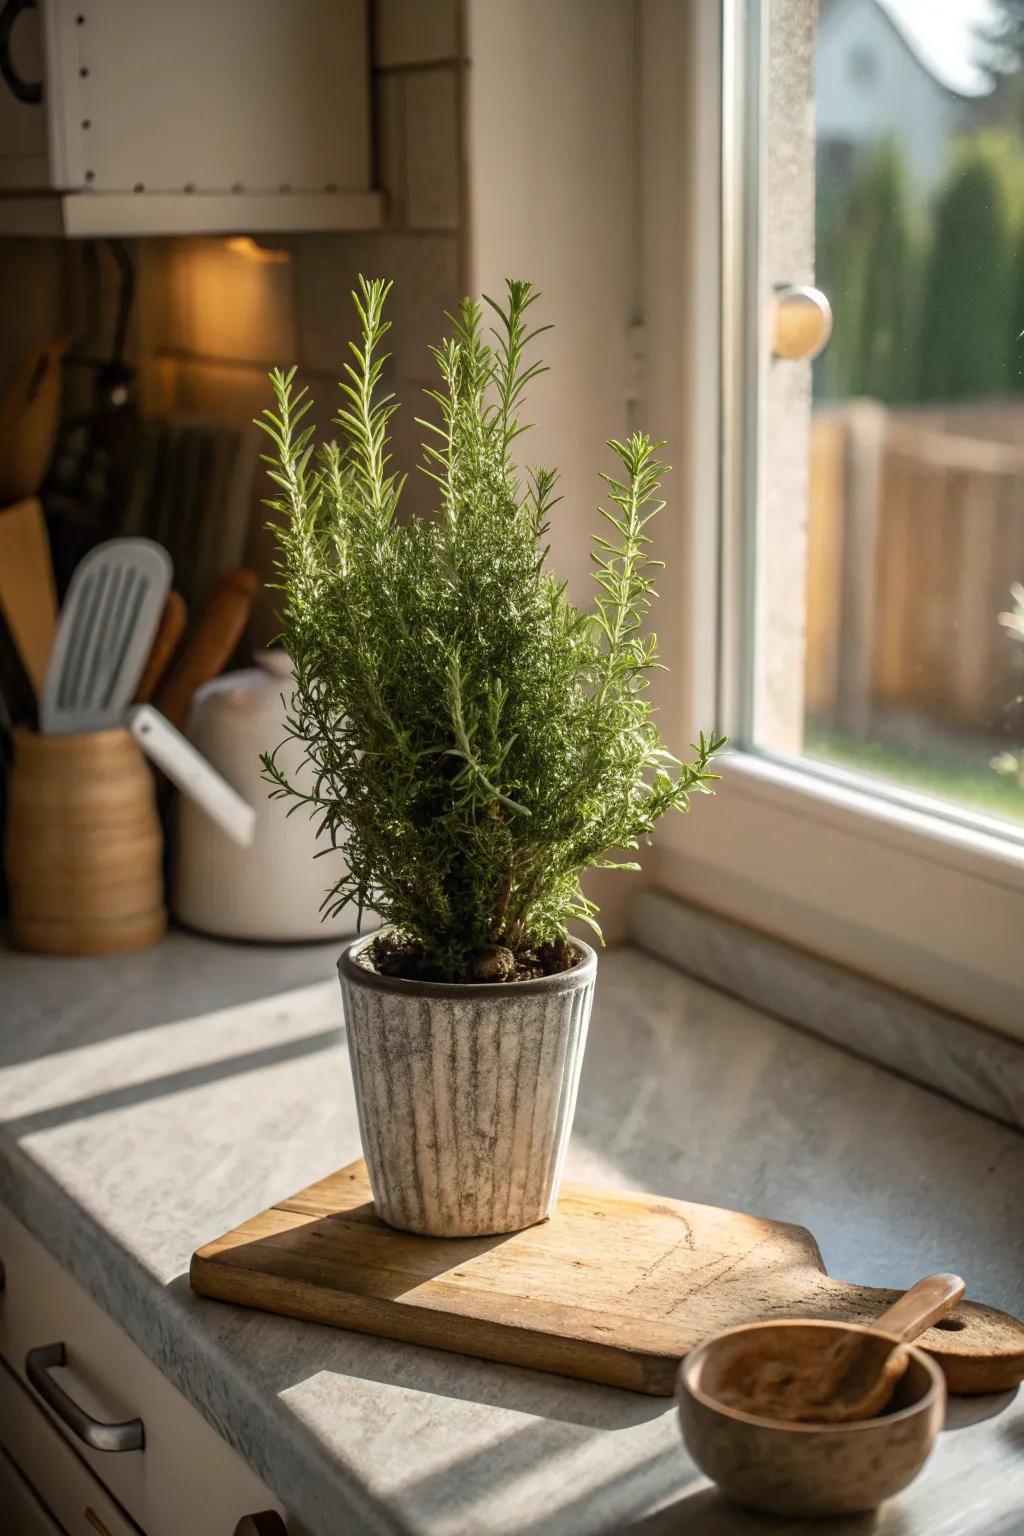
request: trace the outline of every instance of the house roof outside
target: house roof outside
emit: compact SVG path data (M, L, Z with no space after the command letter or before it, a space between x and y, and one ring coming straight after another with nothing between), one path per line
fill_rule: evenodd
M951 94L962 98L977 99L992 92L993 81L983 64L984 49L983 34L999 29L1000 9L996 0L895 0L821 0L821 23L826 26L831 16L851 5L867 4L876 7L888 23L899 43L928 75Z

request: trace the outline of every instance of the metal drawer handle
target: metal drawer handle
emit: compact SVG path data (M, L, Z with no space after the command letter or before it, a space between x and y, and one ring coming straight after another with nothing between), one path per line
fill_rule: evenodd
M144 1426L140 1418L118 1423L105 1423L91 1417L59 1386L49 1373L54 1368L64 1367L66 1360L66 1351L63 1341L31 1349L26 1356L25 1369L29 1382L62 1422L86 1445L96 1450L106 1452L141 1451L144 1447Z

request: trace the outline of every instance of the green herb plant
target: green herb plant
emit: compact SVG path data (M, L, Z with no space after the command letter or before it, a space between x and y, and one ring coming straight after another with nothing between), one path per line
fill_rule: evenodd
M708 793L722 738L701 736L685 766L663 747L646 690L657 661L656 639L643 628L653 594L647 525L661 507L659 447L641 432L608 444L618 461L602 512L610 533L594 539L596 600L590 612L575 607L546 563L545 536L556 500L556 472L531 468L523 480L512 459L526 388L544 368L525 354L542 329L529 330L528 313L537 296L528 282L509 281L504 304L487 299L494 326L485 333L482 306L463 300L448 338L434 350L441 387L428 391L440 420L425 422L424 468L437 487L437 516L398 520L403 480L390 466L388 427L397 403L381 387L387 282L361 279L354 300L362 334L344 368L337 424L344 442L314 446L312 428L301 423L311 404L292 371L271 374L277 406L260 421L275 449L265 458L280 494L266 504L273 509L283 607L283 639L296 671L286 733L301 743L312 773L305 788L289 781L272 752L262 758L272 792L309 811L334 848L344 847L345 869L323 903L325 912L373 906L407 948L404 973L442 980L509 979L565 967L567 923L579 918L596 928L597 907L581 891L581 875L591 867L636 869L609 851L636 848L666 811L687 811L692 792Z
M1000 624L1004 626L1015 641L1024 643L1024 584L1015 581L1010 589L1014 604L1014 610L1000 613L998 617ZM1024 752L1003 751L991 759L991 766L1001 775L1014 780L1019 788L1024 789Z

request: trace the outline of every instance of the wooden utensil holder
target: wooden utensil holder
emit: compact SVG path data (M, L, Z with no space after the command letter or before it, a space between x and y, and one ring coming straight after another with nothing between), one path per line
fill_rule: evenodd
M61 955L97 955L143 947L157 941L166 931L162 862L163 838L156 808L154 779L132 736L124 729L51 736L17 728L14 733L14 758L10 775L5 860L10 896L12 941L18 948Z

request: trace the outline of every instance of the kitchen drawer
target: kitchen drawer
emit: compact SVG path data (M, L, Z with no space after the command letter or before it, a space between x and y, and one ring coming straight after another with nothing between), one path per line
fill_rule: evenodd
M28 1351L61 1343L65 1350L65 1366L53 1366L48 1374L76 1404L102 1423L142 1420L144 1449L105 1452L83 1444L48 1406L42 1412L147 1536L232 1536L243 1515L281 1509L262 1481L53 1257L5 1208L0 1204L0 1258L5 1270L5 1288L0 1304L0 1353L37 1404L41 1401L25 1374Z
M45 1498L47 1508L68 1536L97 1536L100 1532L113 1536L139 1536L138 1527L130 1522L104 1488L69 1446L11 1371L0 1364L0 1445L40 1497ZM50 1520L49 1528L44 1523L39 1529L55 1532L59 1528ZM5 1532L4 1517L0 1512L0 1534ZM12 1529L21 1536L17 1524Z
M0 1448L0 1536L65 1536L33 1491Z

